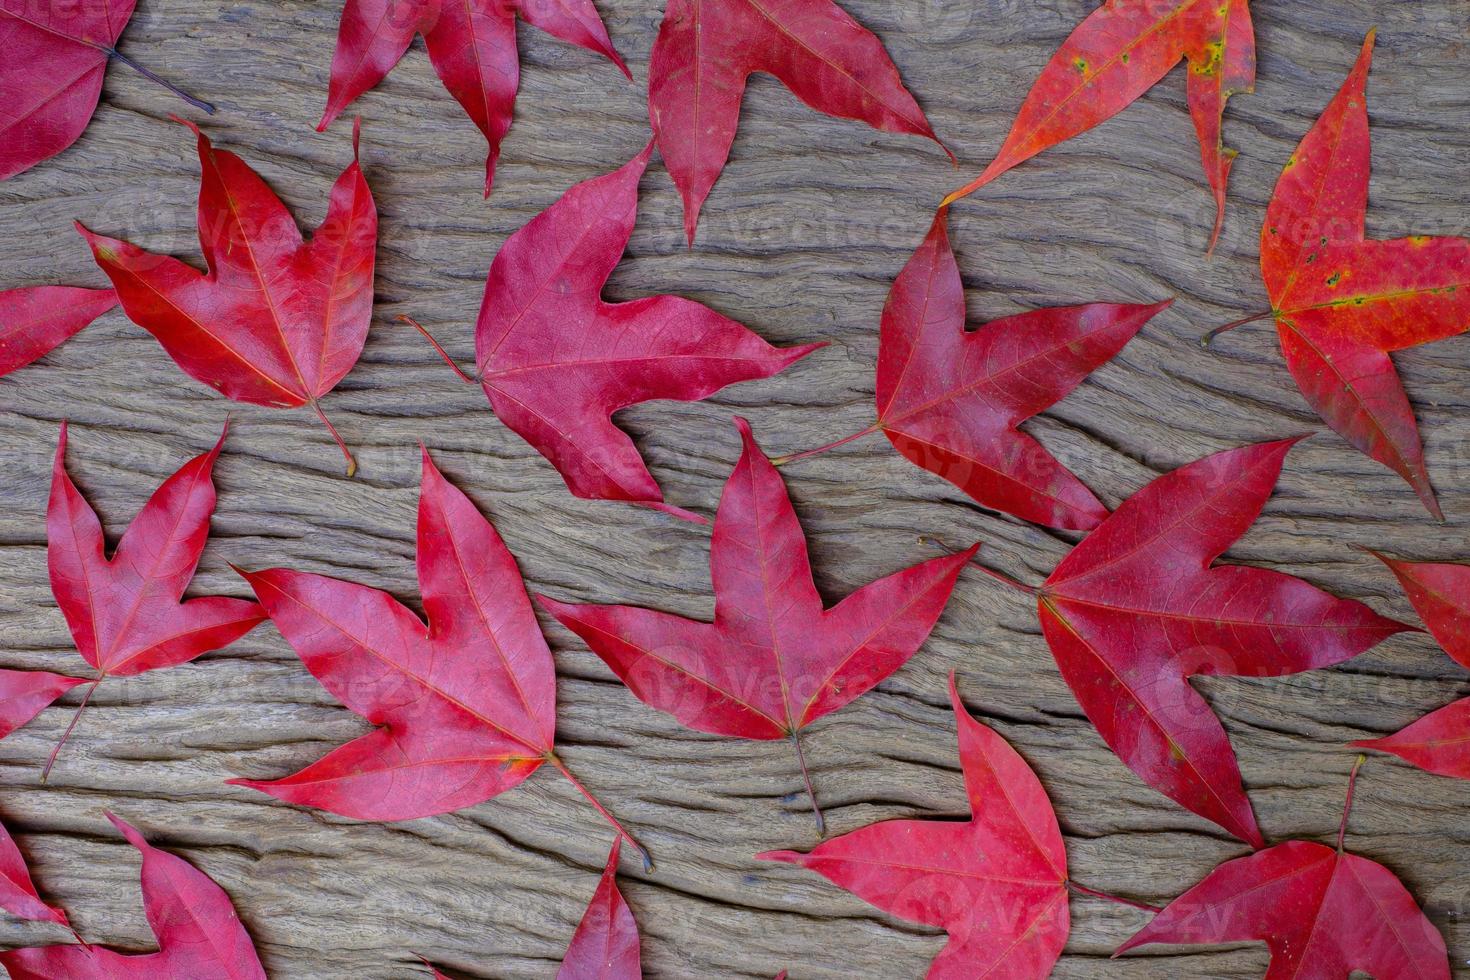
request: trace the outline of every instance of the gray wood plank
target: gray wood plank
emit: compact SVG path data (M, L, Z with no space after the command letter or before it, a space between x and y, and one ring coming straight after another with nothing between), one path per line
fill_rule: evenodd
M523 27L524 86L492 199L479 199L484 143L434 79L421 44L355 110L364 116L363 161L383 216L374 326L361 363L324 403L362 462L353 482L314 417L229 404L179 373L150 337L113 313L57 352L0 382L0 665L82 671L46 582L44 508L58 420L73 422L71 470L116 535L160 479L213 441L227 413L237 422L219 466L220 507L195 591L248 594L225 563L318 570L384 588L416 606L412 557L418 438L497 523L536 590L708 615L707 531L633 508L582 502L394 317L410 312L467 361L485 270L503 239L575 182L624 163L648 138L643 90L593 56ZM90 941L148 950L133 854L101 817L111 808L227 888L274 978L423 977L413 951L472 977L550 977L595 885L610 837L597 817L554 772L464 813L398 825L362 825L223 785L229 776L283 776L366 728L315 683L271 626L226 650L177 669L104 685L47 787L37 777L77 695L0 743L0 815L19 837L45 896L64 904ZM1470 11L1461 0L1276 2L1258 4L1260 91L1230 103L1226 140L1239 150L1225 235L1212 260L1202 255L1211 214L1178 71L1115 120L1030 162L956 208L952 228L977 322L1040 305L1179 297L1176 305L1032 430L1112 505L1157 474L1217 449L1321 427L1290 382L1268 326L1240 330L1206 353L1196 341L1207 328L1263 306L1255 237L1279 167L1343 78L1367 29L1381 28L1370 94L1376 157L1369 233L1465 234L1470 222L1470 90L1464 70ZM677 196L659 163L644 181L641 220L611 296L680 292L743 320L775 344L827 339L833 345L781 376L694 405L653 403L623 414L672 502L710 512L739 447L728 416L745 413L771 453L811 447L869 423L879 315L889 284L919 242L937 199L989 161L1031 80L1092 0L842 0L884 40L937 129L965 162L955 170L932 145L814 114L768 77L753 82L732 160L708 205L696 249L684 247ZM547 624L558 657L564 756L656 852L657 874L626 873L650 977L920 977L943 938L881 914L811 874L752 862L755 851L816 843L798 773L785 747L703 737L640 705L567 631ZM1079 882L1161 904L1244 847L1142 785L1101 743L1056 672L1025 598L968 572L932 640L879 689L812 729L807 748L834 833L893 816L961 817L965 808L943 678L956 667L969 704L1031 760L1054 798ZM1294 451L1276 497L1230 559L1292 573L1405 619L1413 613L1386 572L1348 547L1356 542L1427 561L1470 558L1470 422L1462 338L1399 356L1450 525L1435 526L1400 480L1325 431ZM143 0L123 49L221 106L206 131L257 167L308 228L322 218L330 181L350 157L348 123L316 135L339 3ZM102 282L70 220L196 261L193 143L166 115L187 109L125 69L112 68L97 118L72 150L0 187L0 285ZM1266 837L1332 839L1352 758L1348 740L1387 733L1470 690L1466 676L1424 636L1405 635L1338 669L1282 680L1201 683L1231 734ZM827 597L956 544L983 539L986 562L1036 582L1075 540L985 512L873 439L786 471ZM1466 786L1376 757L1365 767L1348 843L1399 872L1445 934L1456 964L1470 956ZM1059 977L1258 977L1264 949L1152 950L1109 961L1143 914L1079 898ZM663 5L655 0L601 3L613 37L642 81ZM56 928L2 920L0 944L63 941Z

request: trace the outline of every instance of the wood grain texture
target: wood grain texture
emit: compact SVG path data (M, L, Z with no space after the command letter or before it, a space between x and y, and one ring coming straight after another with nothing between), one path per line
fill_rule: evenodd
M234 406L180 374L151 338L116 312L0 386L0 665L81 672L47 585L43 516L58 420L72 420L71 470L116 535L156 483L236 421L217 472L221 501L195 592L247 593L225 564L294 566L383 587L416 607L412 546L419 438L497 523L534 588L568 599L637 602L699 617L710 613L706 531L639 509L574 501L554 472L394 318L410 312L467 362L485 271L503 239L575 182L625 163L648 138L643 92L598 58L523 27L524 86L491 201L479 198L484 143L434 78L420 43L382 87L362 99L363 161L383 216L374 325L362 362L324 403L362 463L355 481L311 414ZM604 824L554 772L467 812L397 825L361 825L223 785L228 776L283 776L365 729L317 685L269 624L228 650L177 669L103 685L47 787L37 777L79 691L0 744L0 812L33 862L37 883L91 941L148 950L134 853L102 819L109 807L213 876L231 894L273 977L379 980L425 976L415 951L466 977L550 978L593 889L610 841ZM1030 428L1112 506L1159 473L1226 446L1322 428L1289 380L1268 325L1236 331L1206 353L1197 340L1210 327L1265 306L1254 242L1279 167L1345 75L1366 30L1381 28L1370 92L1375 158L1370 234L1465 234L1470 226L1470 8L1462 1L1274 0L1256 5L1261 61L1258 93L1230 102L1226 142L1240 149L1220 251L1204 258L1211 213L1178 72L1114 121L1025 165L956 207L951 226L977 322L1044 304L1179 299L1115 360ZM870 422L878 318L889 284L924 234L935 202L989 161L1033 77L1094 0L842 0L880 36L963 168L952 169L933 145L815 115L767 77L753 82L731 163L709 202L696 248L683 246L676 193L658 163L646 178L638 231L610 289L614 299L678 291L742 320L774 343L833 342L779 378L734 388L707 403L644 405L623 414L672 502L711 513L740 445L728 417L746 413L771 453L812 447ZM754 852L816 843L798 773L786 747L694 735L634 700L565 630L547 622L558 659L564 757L656 853L654 877L629 868L620 883L641 924L650 977L917 978L943 942L934 932L893 920L799 869L753 863ZM943 677L956 667L967 703L1032 762L1055 801L1078 881L1161 905L1244 847L1147 788L1107 751L1058 676L1025 598L968 572L930 643L886 684L811 730L806 746L833 833L894 816L963 817L965 805ZM1404 619L1414 614L1386 571L1350 543L1421 560L1470 559L1470 338L1399 355L1449 525L1435 526L1400 480L1325 431L1292 453L1278 493L1230 560L1280 569ZM351 154L348 123L315 134L340 4L324 0L143 0L121 48L220 107L208 135L254 164L309 228L322 218L330 182ZM102 282L70 220L197 262L193 141L166 115L188 108L115 65L93 124L72 150L0 186L0 285ZM1232 736L1265 836L1331 841L1353 757L1345 742L1386 733L1470 691L1470 679L1424 636L1403 635L1345 667L1282 680L1201 683ZM787 470L825 596L978 538L987 563L1035 583L1066 553L1070 538L984 512L874 438ZM1470 787L1376 756L1365 768L1348 844L1400 873L1446 935L1454 964L1470 959ZM1254 977L1265 970L1263 947L1109 954L1145 916L1080 897L1062 978ZM641 81L662 9L658 0L606 0L608 28ZM59 929L3 920L0 944L64 941Z

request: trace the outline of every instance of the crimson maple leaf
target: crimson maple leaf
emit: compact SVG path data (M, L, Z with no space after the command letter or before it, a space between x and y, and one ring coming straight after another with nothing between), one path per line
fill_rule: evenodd
M1379 980L1448 980L1450 974L1445 942L1402 883L1389 869L1364 857L1345 852L1344 841L1357 773L1355 766L1335 850L1318 842L1292 841L1222 864L1163 911L1118 949L1116 956L1149 943L1218 944L1256 940L1266 942L1272 957L1264 980L1341 980L1360 971Z
M831 0L669 0L651 58L648 95L651 120L661 152L684 202L686 235L692 246L702 206L730 156L748 76L759 71L772 74L808 106L830 115L862 121L881 131L922 136L940 143L880 41Z
M638 184L654 150L651 144L618 171L579 184L507 240L491 266L476 329L476 378L464 374L429 336L429 340L464 380L481 384L497 416L548 459L578 498L633 502L702 524L706 519L667 504L632 440L611 421L614 412L652 399L700 400L733 383L773 376L825 344L776 349L739 323L687 299L663 294L615 304L602 299L603 288L625 251L637 216Z
M1366 239L1365 224L1371 164L1371 147L1365 89L1375 38L1370 32L1354 70L1285 167L1269 206L1261 237L1261 266L1279 336L1287 366L1309 404L1330 426L1363 453L1395 470L1411 485L1434 517L1444 519L1430 482L1416 422L1390 353L1462 334L1470 325L1470 239L1414 237L1389 241Z
M1448 563L1417 563L1397 560L1371 552L1393 572L1430 632L1450 656L1463 666L1470 668L1470 566ZM1379 739L1356 741L1352 745L1393 754L1426 771L1462 779L1470 779L1470 699L1462 699L1427 715L1395 734Z
M183 123L195 133L202 171L198 210L200 244L210 272L206 275L176 259L148 252L129 243L95 234L77 224L116 289L128 318L151 333L185 373L237 401L282 408L311 405L343 452L351 476L357 464L318 403L354 367L364 345L371 318L378 213L357 159L358 131L354 130L354 161L335 182L324 222L308 243L283 203L236 154L214 149L206 136L190 123Z
M191 96L117 50L115 46L134 12L136 0L88 0L84 2L52 3L29 0L0 0L0 48L6 55L0 62L0 93L5 93L4 139L0 141L0 180L7 179L65 150L80 137L93 116L100 96L107 65L113 59L121 62L205 112L214 113L213 106Z
M1105 741L1140 778L1178 803L1259 848L1262 841L1227 734L1209 706L1189 682L1195 676L1277 677L1342 663L1409 627L1381 616L1359 602L1338 599L1293 576L1257 568L1211 564L1256 521L1278 478L1286 455L1297 440L1283 440L1218 453L1156 479L1124 503L1064 559L1040 589L1034 589L1042 629L1064 679Z
M111 289L94 289L65 286L44 286L20 288L0 292L0 377L29 364L54 349L118 304L116 293Z
M1107 0L1077 27L1047 64L1029 92L998 155L977 180L944 199L948 206L1046 149L1078 135L1115 116L1164 78L1182 59L1188 63L1187 102L1200 144L1203 166L1216 203L1216 217L1209 247L1212 252L1223 224L1228 178L1237 153L1223 146L1222 123L1226 103L1233 94L1254 91L1256 64L1255 41L1248 0Z
M929 980L968 980L976 977L1043 978L1049 975L1070 935L1067 854L1052 805L1034 772L1000 735L975 720L964 707L951 674L949 692L958 727L960 761L972 816L969 821L895 820L874 824L821 844L811 852L773 851L757 855L757 859L795 864L818 873L867 902L899 918L945 929L950 940L926 973Z
M242 572L277 627L315 677L346 706L378 727L289 777L273 781L229 780L297 805L314 807L360 820L399 821L445 813L476 805L520 784L547 763L559 770L624 836L628 835L571 773L555 752L556 691L554 663L527 596L516 561L495 529L463 492L445 479L424 450L417 531L418 573L428 624L386 592L339 580L285 569Z
M159 980L164 977L197 980L267 980L252 941L238 917L228 895L213 880L181 858L150 846L136 829L109 813L107 818L142 855L141 883L145 915L161 947L155 953L126 955L93 944L35 947L0 952L0 962L14 980Z
M747 421L736 418L745 449L723 491L713 530L710 564L715 594L715 620L709 624L646 609L623 606L573 605L538 595L539 603L600 656L639 699L697 731L756 740L792 739L805 777L799 733L816 720L848 704L881 682L911 658L933 629L965 564L979 551L978 545L960 554L928 561L862 587L832 609L826 609L814 583L805 538L781 477L757 445ZM820 828L823 818L813 795L812 803Z
M110 559L99 519L64 468L69 428L63 422L53 468L53 479L47 514L48 562L51 587L81 657L98 672L45 768L44 781L98 686L110 677L128 677L181 664L236 641L266 617L255 602L216 596L182 599L203 553L217 497L211 474L228 431L228 424L213 449L184 465L156 490L131 523ZM53 683L73 685L64 677Z
M1117 354L1147 322L1172 304L1172 300L1153 305L1098 304L1033 311L999 320L973 331L967 330L964 287L946 231L948 208L941 208L924 242L895 281L883 312L876 395L878 421L867 430L821 448L778 459L781 465L821 453L880 430L904 457L952 483L982 505L1051 527L1090 530L1102 522L1109 512L1089 489L1018 425L1064 398L1092 372Z
M517 16L561 39L607 57L631 80L631 74L614 48L592 0L463 0L457 3L440 0L346 0L331 68L328 101L317 131L324 131L352 101L381 82L407 51L416 34L422 34L435 72L489 142L484 195L489 196L502 141L511 126L520 73L516 31Z

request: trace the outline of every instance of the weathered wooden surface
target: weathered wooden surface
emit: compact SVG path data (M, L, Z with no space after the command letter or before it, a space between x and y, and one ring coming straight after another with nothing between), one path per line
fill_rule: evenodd
M196 590L248 594L226 565L290 565L380 586L416 605L412 544L419 438L498 524L535 588L568 598L634 601L700 617L710 612L706 531L639 509L574 501L547 463L496 421L478 391L460 385L396 315L412 312L468 361L484 273L501 240L573 183L624 163L647 139L644 94L600 60L523 27L524 87L492 200L479 199L483 142L434 80L421 45L364 101L364 163L383 215L375 322L362 362L325 404L363 463L355 481L311 415L233 406L181 375L149 336L113 313L50 357L0 382L0 649L4 666L82 671L46 583L43 514L58 420L73 422L71 469L116 534L159 479L213 441L228 411L237 421L218 469L220 505ZM37 777L76 696L0 743L0 811L30 856L43 894L64 904L87 939L143 950L152 943L137 899L137 858L101 818L110 807L227 888L275 978L422 977L415 950L469 977L552 977L610 843L604 824L553 772L471 811L399 825L361 825L223 785L228 776L282 776L365 729L318 686L268 624L229 650L178 669L104 685L47 787ZM1238 331L1207 353L1196 342L1206 328L1263 306L1254 239L1278 168L1345 75L1365 31L1381 28L1370 92L1376 163L1370 233L1464 234L1470 222L1470 83L1465 72L1470 9L1463 1L1273 0L1255 5L1261 52L1260 92L1231 102L1226 139L1239 149L1225 239L1212 261L1202 256L1210 212L1178 72L1115 121L1022 167L957 208L952 227L977 321L1040 305L1178 296L1178 304L1032 430L1113 505L1158 473L1223 447L1320 427L1289 380L1267 325ZM753 84L732 163L710 201L696 249L685 249L673 186L657 164L645 180L641 222L611 290L617 298L679 291L741 319L777 344L826 339L833 345L777 379L735 388L708 403L644 405L623 415L674 503L711 511L739 445L728 416L747 413L770 452L809 448L869 422L878 317L888 285L922 236L935 201L990 158L1035 73L1093 0L844 0L844 6L883 37L937 129L965 161L954 171L933 146L813 114L767 77ZM810 814L787 748L697 736L637 702L567 633L556 626L564 756L657 854L655 877L629 867L622 884L639 918L650 977L919 977L943 939L883 915L807 872L752 862L755 851L814 844ZM968 702L1036 766L1057 806L1078 881L1160 904L1245 847L1146 788L1106 750L1058 676L1024 598L968 572L934 637L891 681L812 730L807 749L835 833L893 816L961 817L964 803L943 679L955 667ZM1435 526L1400 480L1325 432L1293 452L1278 494L1230 559L1284 570L1403 618L1413 614L1385 571L1348 547L1354 542L1421 559L1470 558L1470 402L1464 380L1470 340L1458 339L1399 356L1450 525ZM347 124L316 134L339 3L144 0L122 47L220 106L208 133L255 165L310 227L350 150ZM71 151L0 187L0 284L102 283L69 221L195 260L193 141L165 116L187 108L115 66L95 122ZM1466 676L1424 636L1404 635L1345 667L1291 679L1202 683L1230 733L1267 838L1332 838L1356 738L1386 733L1470 690ZM1066 537L986 513L873 438L787 471L827 597L937 551L981 538L988 563L1035 582L1067 551ZM1377 756L1366 766L1348 843L1399 872L1445 934L1455 963L1470 959L1468 787ZM1265 967L1262 947L1107 956L1145 917L1081 898L1060 977L1257 977ZM603 2L613 37L642 80L662 7L658 0ZM0 921L6 945L65 940L57 928Z

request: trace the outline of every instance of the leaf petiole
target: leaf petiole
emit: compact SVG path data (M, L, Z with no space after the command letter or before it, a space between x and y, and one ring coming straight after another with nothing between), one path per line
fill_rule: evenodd
M826 837L826 827L824 815L817 801L799 735L799 729L792 727L791 736L798 762L806 787L815 817L818 831L820 837Z
M357 462L345 442L324 412L317 401L313 400L310 404L337 444L346 459L347 467L346 474L348 478L354 477L357 470Z
M1159 913L1162 908L1141 902L1124 898L1089 888L1069 879L1066 883L1069 888L1081 894L1111 902L1155 914Z
M577 778L554 752L549 752L545 757L589 802L597 811L641 857L645 873L653 874L654 866L651 855L645 847L625 829L622 825Z
M75 730L83 713L101 682L108 676L104 672L91 682L61 738L50 754L43 770L40 781L44 784L48 779L61 750Z
M1254 314L1221 326L1210 331L1201 339L1202 346L1209 347L1217 336L1246 325L1274 316L1275 310L1269 310L1264 312Z
M1343 853L1348 822L1354 800L1359 771L1367 759L1366 755L1360 754L1357 758L1350 775L1343 814L1337 839L1337 850L1339 854Z
M128 66L146 78L163 87L196 108L210 115L216 114L216 107L210 103L192 96L171 82L112 47L91 44L109 58L114 59Z
M881 430L883 425L880 421L861 431L821 447L771 459L772 464L779 467L795 462L820 455L858 440Z
M420 332L444 361L456 374L463 382L470 384L475 384L479 383L476 379L464 372L427 329L413 318L405 314L400 314L397 318L399 322L410 325Z

